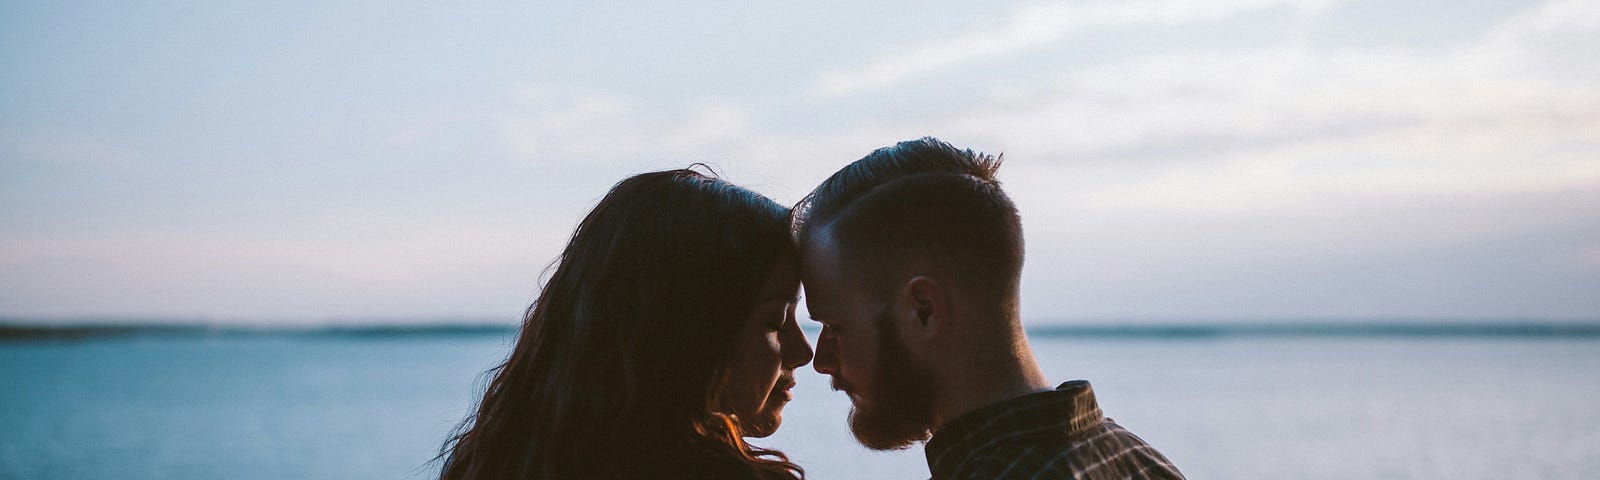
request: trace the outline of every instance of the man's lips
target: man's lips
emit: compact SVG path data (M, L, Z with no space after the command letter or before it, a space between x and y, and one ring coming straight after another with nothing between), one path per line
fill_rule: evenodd
M842 377L836 375L831 377L830 386L833 390L845 393L852 402L859 405L864 400L849 382L845 381Z
M830 385L833 390L844 392L848 394L852 390L852 386L841 377L836 375L831 377Z

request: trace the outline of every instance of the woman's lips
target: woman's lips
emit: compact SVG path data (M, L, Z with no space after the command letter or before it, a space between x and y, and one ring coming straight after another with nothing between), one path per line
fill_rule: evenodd
M775 399L780 399L786 402L793 399L793 394L791 390L796 384L794 380L788 377L780 379L780 380L773 390Z

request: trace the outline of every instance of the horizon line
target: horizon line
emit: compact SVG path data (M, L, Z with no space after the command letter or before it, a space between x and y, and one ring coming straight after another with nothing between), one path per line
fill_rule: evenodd
M1540 338L1600 338L1600 320L1536 320L1532 319L1474 320L1408 320L1397 319L1388 321L1356 320L1227 320L1172 320L1161 322L1142 320L1131 323L1061 323L1025 326L1028 337L1053 339L1102 338L1201 339L1267 337L1517 337ZM48 323L0 317L0 340L88 339L126 337L244 337L257 336L342 337L513 336L520 330L520 323L500 322L431 322L343 324L242 324L151 322L112 322ZM821 326L809 321L801 323L802 330L815 334Z

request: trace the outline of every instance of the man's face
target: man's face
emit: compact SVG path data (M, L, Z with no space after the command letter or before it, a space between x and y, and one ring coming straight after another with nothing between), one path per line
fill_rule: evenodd
M829 232L823 230L811 236L803 246L802 278L805 286L807 307L813 319L824 325L816 346L814 369L832 378L833 389L845 392L853 402L850 422L852 433L863 445L876 450L901 449L928 438L932 420L931 409L935 385L931 375L913 361L884 302L874 302L861 279L847 277L840 265L838 251Z

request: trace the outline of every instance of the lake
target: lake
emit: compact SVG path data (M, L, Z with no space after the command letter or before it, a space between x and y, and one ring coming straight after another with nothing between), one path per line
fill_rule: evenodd
M1591 479L1600 468L1600 340L1593 336L1195 336L1097 336L1045 335L1032 342L1046 372L1055 380L1089 379L1107 415L1160 449L1191 478L1433 479L1438 478ZM509 337L502 333L404 335L148 335L0 341L0 479L374 479L429 478L438 470L430 461L448 432L473 407L486 370L507 353ZM816 479L927 478L921 449L884 453L867 452L849 438L844 420L850 403L809 367L804 368L779 433L756 444L784 450Z

